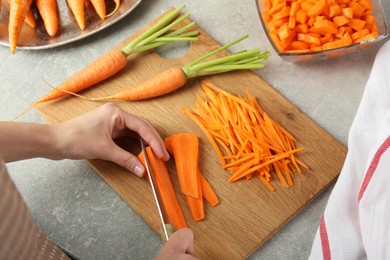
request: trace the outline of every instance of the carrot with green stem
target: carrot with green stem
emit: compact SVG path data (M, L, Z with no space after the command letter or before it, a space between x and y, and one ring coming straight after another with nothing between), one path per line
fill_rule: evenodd
M202 61L248 37L248 34L234 41L223 46L192 61L183 67L174 67L162 72L147 80L138 84L132 86L116 94L107 97L91 98L79 95L75 95L88 100L97 101L103 101L122 100L127 101L142 100L160 96L169 93L182 87L187 83L188 79L194 78L196 77L227 72L235 70L264 68L263 62L269 57L270 53L267 51L261 53L259 49L241 51L237 53L228 55L224 57L202 62Z
M115 49L109 51L101 56L66 80L54 89L41 98L36 101L28 108L16 117L14 121L35 106L40 103L54 100L68 95L68 92L76 93L92 86L114 75L123 69L127 64L127 57L133 54L138 53L152 49L174 41L193 41L197 40L198 31L194 30L190 31L194 24L194 22L184 26L180 29L174 30L174 26L179 26L191 14L187 13L180 17L180 11L184 8L184 4L178 8L172 10L166 14L155 24L149 29L137 37L121 50Z

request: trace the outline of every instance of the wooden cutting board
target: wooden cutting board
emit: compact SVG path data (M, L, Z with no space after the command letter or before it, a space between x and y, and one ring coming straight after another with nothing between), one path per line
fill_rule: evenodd
M182 89L162 97L144 101L132 102L116 102L120 107L127 111L147 118L156 128L163 137L179 132L194 132L200 139L200 164L201 170L220 198L220 204L213 209L206 203L206 217L204 221L195 222L191 219L184 196L178 193L179 199L190 227L194 232L197 256L201 259L241 259L247 257L292 218L321 192L334 182L342 167L346 154L346 148L293 105L252 71L240 71L205 77L211 82L235 95L244 94L247 86L254 97L255 95L266 112L296 137L298 146L304 146L305 150L297 156L311 168L294 176L294 186L289 188L282 187L276 179L272 183L276 188L276 192L270 192L257 178L241 181L231 184L227 182L230 174L223 170L213 149L203 133L194 122L180 111L180 107L190 107L195 103L202 78L192 80ZM184 56L176 59L167 59L152 51L130 57L127 66L122 72L108 80L82 93L88 96L104 96L114 93L123 88L144 80L157 73L173 66L182 66L195 58L216 48L221 45L200 29L199 41L191 43L189 50ZM158 216L149 184L146 180L140 179L119 166L109 162L98 160L87 161L96 171L134 210L153 229L158 233L160 228ZM69 119L98 107L103 103L82 100L75 97L70 97L37 106L38 110L48 122L55 123ZM123 139L122 145L133 152L139 152L139 146L133 141ZM178 182L173 162L169 160L168 165L174 185L178 189ZM146 26L139 32L119 44L116 48L122 47L142 31L154 24L156 20Z

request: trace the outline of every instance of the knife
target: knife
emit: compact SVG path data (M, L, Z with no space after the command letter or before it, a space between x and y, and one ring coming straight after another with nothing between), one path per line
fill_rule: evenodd
M174 229L172 225L167 221L165 219L166 214L163 213L165 213L165 209L161 201L159 193L158 188L155 184L154 174L150 166L149 160L147 155L146 148L144 141L142 137L139 138L144 157L145 165L146 170L152 190L154 199L156 204L160 220L161 220L162 228L160 235L163 241L166 242L169 240L169 236L173 233Z

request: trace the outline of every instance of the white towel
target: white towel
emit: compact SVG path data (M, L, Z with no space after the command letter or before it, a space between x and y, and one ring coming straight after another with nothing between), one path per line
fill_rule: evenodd
M310 259L390 259L390 148L390 99L390 40L381 47L377 54L356 115L349 132L348 141L348 153L342 170L335 186L330 196L313 243Z

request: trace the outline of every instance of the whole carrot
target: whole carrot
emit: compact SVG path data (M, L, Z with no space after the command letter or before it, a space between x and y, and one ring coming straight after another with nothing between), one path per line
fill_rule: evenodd
M36 22L33 11L32 10L31 5L26 15L25 19L25 23L27 23L31 28L35 28L36 26Z
M70 77L44 96L35 102L28 108L16 117L15 120L39 103L46 102L66 96L70 93L76 93L92 86L114 75L125 67L127 63L127 57L135 53L138 53L155 48L174 41L192 41L197 40L196 36L199 35L197 31L188 31L195 23L191 23L179 29L171 31L173 28L183 22L190 14L185 14L178 18L180 11L184 8L184 4L180 7L169 12L153 26L149 29L133 40L121 50L113 50L109 51Z
M83 30L85 29L85 20L84 5L84 1L76 0L67 0L68 5L72 12L80 29Z
M96 98L91 98L79 95L75 95L82 98L95 101L123 100L126 101L142 100L160 96L171 92L182 87L186 84L188 79L200 76L222 73L234 70L262 68L264 66L261 62L267 59L269 55L268 51L262 53L258 50L243 51L220 58L208 61L202 63L202 61L220 51L225 49L247 37L247 35L238 39L194 60L186 65L182 68L178 67L171 68L141 83L131 86L116 94L104 97Z
M58 28L58 20L57 5L56 0L35 0L36 5L41 17L44 22L44 25L47 32L50 36L54 36L57 32Z
M101 19L104 19L106 16L106 5L104 0L90 0L96 12Z
M16 49L17 44L22 27L28 11L32 2L32 0L10 0L10 4L9 25L9 41L11 53L14 54Z

